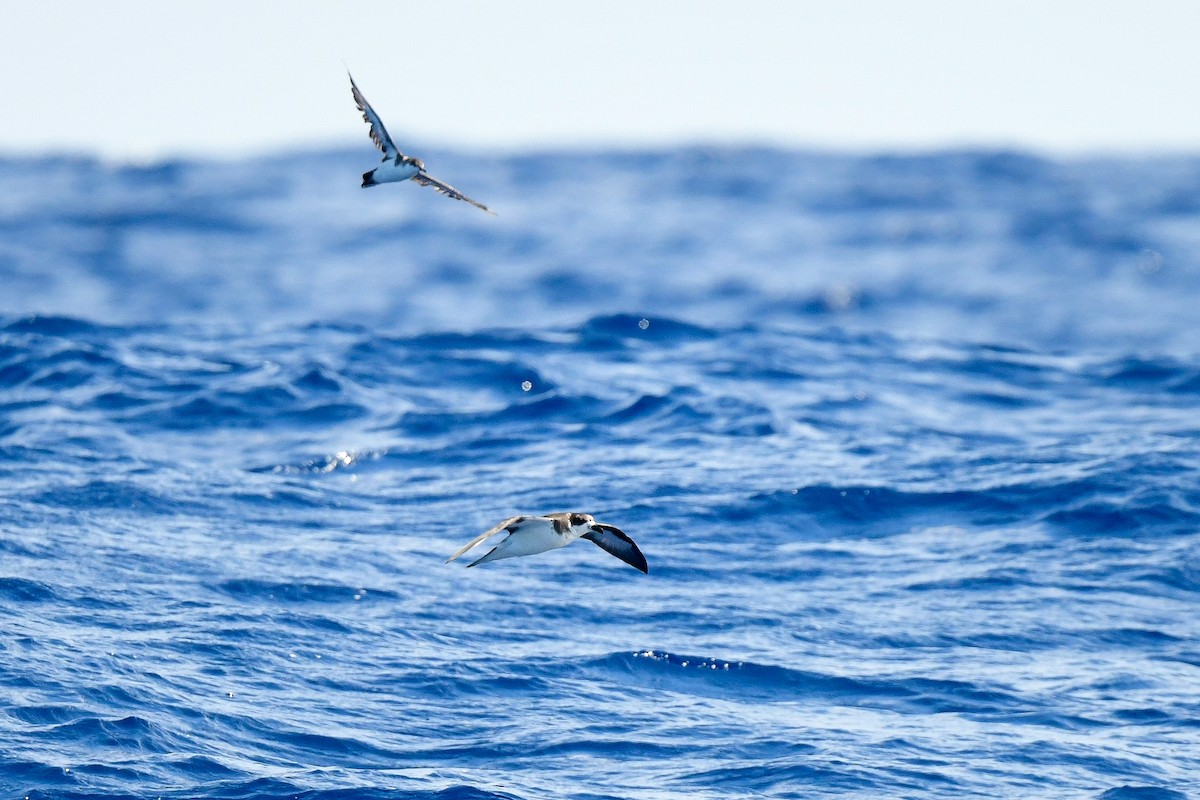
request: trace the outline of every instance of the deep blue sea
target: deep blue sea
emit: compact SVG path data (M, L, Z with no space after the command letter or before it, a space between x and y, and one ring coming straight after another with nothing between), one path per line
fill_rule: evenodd
M875 156L742 148L483 154L419 148L432 173L497 210L496 218L410 183L359 189L376 156L365 140L357 147L230 160L127 165L86 158L0 158L0 798L193 800L823 798L1200 798L1200 156L1058 160L1002 150ZM590 512L636 539L651 567L645 576L588 543L469 569L445 557L503 517L560 510Z

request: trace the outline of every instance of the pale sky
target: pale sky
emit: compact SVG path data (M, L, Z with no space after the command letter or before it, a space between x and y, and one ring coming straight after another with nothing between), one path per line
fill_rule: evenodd
M406 141L500 151L538 147L621 146L738 142L871 151L970 145L1020 147L1058 153L1200 151L1200 2L1159 0L793 0L603 0L428 0L171 2L141 0L0 2L0 155L72 151L134 161L181 155L226 156L292 147L370 144L350 98L345 62L403 150Z

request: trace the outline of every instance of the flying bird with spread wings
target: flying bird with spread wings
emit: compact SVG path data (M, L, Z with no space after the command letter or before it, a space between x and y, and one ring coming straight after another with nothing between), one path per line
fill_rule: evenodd
M467 202L491 214L495 213L486 206L476 201L449 185L428 174L421 160L404 154L395 146L382 121L357 86L352 76L348 73L355 102L364 119L370 126L370 138L383 154L383 165L362 175L362 188L389 182L412 180L423 186L429 186L450 198Z
M613 526L597 522L592 515L583 513L558 512L537 516L517 516L504 520L470 541L447 559L447 564L501 534L505 535L481 557L467 565L471 567L501 559L535 554L563 547L580 538L591 541L607 552L644 573L648 574L647 560L633 540L624 532Z

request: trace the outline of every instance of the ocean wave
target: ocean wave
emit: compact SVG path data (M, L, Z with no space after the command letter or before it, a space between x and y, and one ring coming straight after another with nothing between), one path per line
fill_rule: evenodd
M360 153L312 151L288 181L262 182L296 154L226 162L179 160L134 168L90 159L0 160L0 680L0 792L29 798L456 798L729 796L974 797L1029 795L1179 798L1199 792L1195 708L1198 485L1193 211L1200 162L1192 158L1062 161L1012 152L965 151L877 157L697 146L657 151L432 156L501 211L494 220L424 191L359 192ZM634 538L651 565L644 576L584 540L553 552L466 568L446 556L508 515L587 511Z

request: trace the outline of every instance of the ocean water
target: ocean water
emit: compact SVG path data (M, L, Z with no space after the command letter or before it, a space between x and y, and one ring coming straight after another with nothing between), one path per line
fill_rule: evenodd
M432 172L499 211L495 218L411 184L358 189L373 152L363 147L239 160L120 165L84 158L0 159L0 796L18 798L194 798L338 800L353 798L1079 798L1177 800L1200 792L1200 157L1053 160L1016 152L963 151L883 157L725 148L482 155L423 148ZM443 560L477 533L510 514L587 510L630 533L650 561L645 576L589 544L469 569Z

